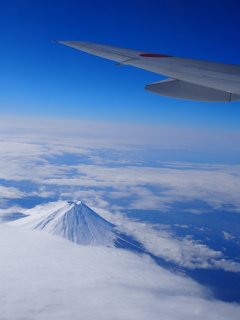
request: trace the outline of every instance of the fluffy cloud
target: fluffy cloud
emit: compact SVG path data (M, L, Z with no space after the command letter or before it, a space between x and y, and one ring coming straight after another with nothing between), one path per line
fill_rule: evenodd
M158 229L154 228L154 226L148 223L139 222L133 221L120 213L112 215L109 211L97 208L93 209L105 218L116 225L120 231L132 236L145 246L148 252L167 261L172 262L178 266L190 269L222 269L226 271L236 272L240 272L240 263L237 263L231 260L226 260L222 252L213 250L207 246L191 239L191 237L177 238L171 230L166 229L166 226L158 225Z
M14 187L7 187L0 185L0 199L9 199L20 198L24 198L26 195L27 194Z
M231 235L231 234L224 231L222 231L223 235L225 240L231 240L235 239L235 236Z
M183 169L158 168L129 166L118 168L110 168L105 166L89 165L80 164L82 165L72 166L77 170L78 174L71 178L51 178L44 181L45 184L64 186L108 188L112 188L115 190L108 195L113 198L130 197L137 196L130 206L130 208L141 209L158 209L167 208L167 204L176 201L184 201L201 200L206 202L215 209L228 209L229 205L231 210L240 211L240 201L238 192L240 185L240 166L219 166L217 165L210 170L204 170L204 166L198 170L193 168L181 170ZM154 194L146 188L151 186L158 187L158 191Z
M168 210L172 202L183 201L201 200L206 202L214 209L232 210L240 211L240 202L238 194L240 183L240 165L220 165L181 163L177 162L167 163L158 163L153 166L146 165L140 156L151 151L139 143L132 144L134 140L119 139L116 129L111 125L83 123L75 121L53 120L33 120L28 123L6 118L2 126L3 138L0 142L0 179L16 181L27 181L36 183L35 196L38 192L41 197L53 194L53 188L56 195L63 196L70 194L74 197L84 191L95 189L100 202L100 195L99 190L101 190L102 201L106 202L106 198L115 199L128 199L128 208L135 209L153 209ZM155 146L152 146L152 150L181 148L180 145L160 147L155 140ZM140 131L131 130L132 134L141 137ZM118 129L122 132L128 131L128 129L119 125ZM196 208L192 208L192 212L200 213ZM44 188L44 193L38 188ZM110 132L114 132L111 137ZM122 136L126 138L126 133Z
M229 319L229 313L233 320L238 319L240 310L238 305L214 300L209 291L188 278L173 274L157 266L152 260L145 256L139 256L121 249L116 249L76 245L65 240L39 232L12 227L0 226L0 241L5 244L0 249L0 278L1 286L0 317L4 319L50 319L71 318L72 320L79 319L79 315L84 318L91 319L130 319L135 320L158 319L160 314L166 320L218 319L223 320Z
M22 212L26 210L19 206L10 206L12 207L5 208L1 208L0 211L0 217L3 216L10 214L13 214L19 212L23 213ZM2 206L4 206L3 203Z

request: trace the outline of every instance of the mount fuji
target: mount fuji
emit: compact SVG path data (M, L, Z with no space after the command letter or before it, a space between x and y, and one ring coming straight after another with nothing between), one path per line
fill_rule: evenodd
M32 229L41 230L54 235L60 236L78 244L85 245L98 245L110 247L115 247L134 250L140 252L144 251L140 243L139 243L130 237L118 231L116 226L103 218L98 214L92 210L86 205L80 201L60 201L53 203L51 203L45 206L38 206L30 210L28 216L11 222L8 224L22 226Z

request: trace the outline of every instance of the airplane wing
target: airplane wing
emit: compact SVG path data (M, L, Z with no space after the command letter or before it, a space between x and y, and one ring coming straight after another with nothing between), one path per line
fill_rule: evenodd
M240 66L236 65L214 62L177 57L173 56L128 49L112 46L80 41L54 41L97 56L118 62L118 65L129 65L170 77L166 80L161 81L146 85L145 89L150 92L165 96L183 99L192 100L218 102L240 101Z

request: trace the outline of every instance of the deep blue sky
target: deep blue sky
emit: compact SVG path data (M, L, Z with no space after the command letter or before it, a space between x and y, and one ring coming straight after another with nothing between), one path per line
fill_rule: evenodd
M240 64L239 47L238 43L240 26L239 12L240 4L235 0L187 1L171 0L121 0L89 0L85 1L75 0L0 0L1 78L0 114L8 114L63 118L75 118L85 120L152 124L183 127L208 128L239 131L240 102L230 103L210 103L186 101L163 97L144 91L144 85L164 78L159 75L128 66L114 67L114 62L95 57L67 47L51 42L51 40L83 40L136 49L192 58Z

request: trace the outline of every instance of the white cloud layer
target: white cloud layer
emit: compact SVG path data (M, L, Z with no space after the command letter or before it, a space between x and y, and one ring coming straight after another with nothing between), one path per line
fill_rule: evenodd
M158 168L129 166L118 168L110 168L105 166L89 165L82 164L77 166L71 166L79 172L72 178L64 177L41 180L41 183L48 185L99 188L113 188L114 192L109 192L108 196L113 198L132 197L137 197L131 204L129 208L136 209L167 209L169 203L176 201L186 201L201 200L206 202L214 209L222 209L227 210L229 206L231 210L240 211L240 200L238 191L240 186L240 166L221 166L217 165L210 170L204 170L204 166L200 170L195 169L185 170L180 169ZM159 191L154 194L147 188L152 186L157 187Z
M213 209L234 210L240 212L239 190L240 186L240 165L218 165L183 163L161 163L157 166L152 167L146 164L140 159L135 158L131 153L142 154L149 151L144 147L140 128L119 125L115 128L112 124L101 124L62 120L30 119L30 121L5 116L1 118L2 126L2 138L0 142L0 179L18 181L29 181L37 184L37 189L27 193L17 189L2 187L2 197L21 198L25 196L38 195L44 198L50 195L75 197L85 192L85 199L87 199L87 191L91 190L90 202L94 192L99 201L106 204L106 198L129 200L128 208L134 209L161 210L168 210L170 205L176 201L185 202L200 200L207 202ZM183 146L177 139L175 144L171 141L166 140L164 144L154 139L151 146L156 150L160 148L188 148L192 145ZM76 163L56 161L63 156L68 157L76 157ZM149 131L154 137L159 133L156 128ZM196 208L192 208L191 212L200 213ZM240 145L236 142L234 149ZM127 138L129 132L131 132L131 137ZM150 188L155 186L155 192Z
M179 149L192 147L227 150L240 150L239 144L240 132L227 130L222 131L218 130L210 130L194 128L166 127L147 125L113 123L95 122L77 120L37 118L1 115L0 123L1 130L11 134L15 132L27 135L28 137L30 132L32 136L27 138L30 140L34 137L38 139L47 133L46 137L53 141L56 135L62 136L64 142L70 134L75 143L80 140L75 138L77 136L90 147L103 146L109 147L117 144L126 145L132 144L137 145L151 145L166 149Z
M26 197L26 193L24 192L22 192L18 189L14 187L7 187L0 185L0 199L6 199L4 198L11 199L18 198L22 198Z
M149 252L157 257L161 258L168 262L172 262L178 266L190 269L220 269L233 272L240 272L240 264L230 259L226 259L223 252L213 250L206 245L194 240L190 237L176 237L170 226L157 224L158 225L152 225L148 223L136 221L128 218L119 212L113 214L109 211L105 209L101 209L107 204L96 200L92 202L100 204L100 208L98 207L91 206L92 209L110 222L116 225L119 231L131 236L141 243L145 248ZM49 202L30 209L26 209L19 207L14 207L0 210L0 217L16 212L26 215L30 215L33 213L50 212L58 206L58 202ZM222 232L226 240L232 239L234 238L224 231ZM61 206L61 201L59 203Z
M136 320L159 319L160 314L164 320L196 320L209 319L228 320L230 314L232 320L239 319L240 307L235 304L225 303L212 299L209 292L191 279L173 274L159 267L146 256L138 256L125 250L75 245L62 239L39 232L0 225L0 242L5 245L0 246L0 296L0 318L8 320L33 319L69 319L76 320L80 317L86 319L115 320L126 319Z
M233 272L240 272L240 263L225 258L222 252L213 250L207 246L191 239L190 237L176 238L175 234L170 230L166 229L166 226L161 227L160 224L158 229L155 229L153 225L146 223L133 221L120 213L116 214L112 214L108 211L103 209L93 208L97 212L105 218L117 226L120 231L132 236L137 240L144 245L148 252L167 261L172 262L181 267L189 269L220 269Z
M191 269L221 269L234 272L240 272L239 264L226 258L222 252L214 250L190 238L176 238L169 228L154 229L152 225L131 221L119 213L114 215L107 210L147 209L167 211L175 201L186 202L197 200L205 201L210 208L240 212L239 188L240 184L240 165L199 164L172 162L155 161L154 165L137 156L149 152L149 145L154 150L166 150L188 152L201 148L216 150L232 150L239 151L239 133L229 132L210 132L177 128L160 128L114 124L89 123L76 121L40 119L20 119L2 116L0 120L1 128L0 151L0 200L2 204L0 215L12 214L16 212L27 213L26 209L17 206L7 207L7 200L34 197L75 198L85 202L117 225L120 230L134 237L144 244L145 248L155 255L180 266ZM79 319L79 315L85 319L158 319L160 315L165 320L212 319L239 319L239 305L225 303L211 299L208 291L190 279L171 274L157 266L147 257L140 257L125 251L113 249L76 246L61 239L25 230L14 229L14 236L11 228L0 226L0 241L4 244L0 248L0 319ZM196 214L207 213L194 207L185 210ZM233 239L231 234L224 231L223 236L229 240Z

